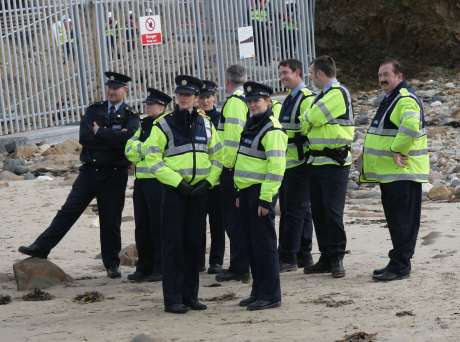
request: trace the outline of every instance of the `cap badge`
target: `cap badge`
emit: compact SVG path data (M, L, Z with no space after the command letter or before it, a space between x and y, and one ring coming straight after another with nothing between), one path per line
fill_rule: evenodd
M252 91L252 87L250 86L248 86L247 89L248 92L251 92Z
M184 79L184 81L183 79L181 83L183 86L187 85L187 80Z

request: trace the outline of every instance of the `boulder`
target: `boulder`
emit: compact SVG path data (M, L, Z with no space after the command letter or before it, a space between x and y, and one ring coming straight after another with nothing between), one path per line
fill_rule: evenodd
M30 257L14 264L13 268L18 290L22 291L23 290L36 289L34 288L42 289L64 283L73 281L74 280L55 264L46 259Z
M17 175L22 175L28 172L29 170L25 163L25 161L21 159L6 159L3 164L3 165L4 170L10 171L16 174Z
M59 144L53 145L45 151L44 151L42 155L45 156L51 155L72 154L77 154L79 153L81 149L81 145L75 140L67 140Z
M453 197L454 193L453 189L444 185L435 185L428 193L427 195L430 200L437 201L445 201L449 200Z
M24 146L20 146L16 147L16 149L14 155L16 158L25 159L29 159L37 153L40 151L36 145L22 145Z

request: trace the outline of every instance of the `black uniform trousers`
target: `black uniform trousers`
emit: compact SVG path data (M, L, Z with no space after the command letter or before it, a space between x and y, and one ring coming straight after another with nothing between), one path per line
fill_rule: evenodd
M306 163L286 170L280 190L280 212L281 210L279 229L279 249L280 261L291 264L297 264L298 259L304 258L311 253L313 228L310 201L310 170Z
M342 259L345 253L347 240L343 221L343 217L350 166L343 166L327 165L315 166L309 165L310 171L311 207L313 220L318 244L322 259Z
M279 269L279 258L277 250L277 238L275 228L275 214L274 207L277 200L274 200L270 209L268 215L259 217L258 212L260 189L261 185L254 185L239 191L239 200L241 213L241 217L245 234L244 238L247 242L250 265L253 281L251 295L260 300L265 300L273 302L281 300L281 295Z
M221 190L220 186L215 186L209 191L208 196L207 212L208 216L211 238L211 242L209 260L209 265L215 264L222 265L225 251L225 232L222 215L223 210L221 204ZM205 267L206 242L207 238L206 227L205 227L202 238L203 252L202 250L201 268Z
M125 198L125 192L128 175L127 168L97 168L92 166L84 165L80 168L80 172L65 203L59 211L48 228L39 236L35 242L41 249L47 252L54 248L70 229L93 199L96 198L98 207L100 228L101 252L103 263L106 268L119 266L119 254L121 247L121 242L120 227Z
M233 176L234 172L232 170L224 168L220 178L222 200L221 205L222 205L224 226L230 241L230 262L229 271L235 273L240 274L249 273L249 260L247 242L241 220L240 215L240 209L236 208L235 203L237 196L237 192L234 183Z
M407 274L411 269L411 264L410 260L413 256L420 225L422 194L422 187L421 183L410 181L396 181L390 183L380 184L382 202L391 237L393 248L389 253L390 262L388 267L391 272Z
M162 273L161 252L161 238L160 231L162 208L161 210L163 186L155 179L136 179L134 185L133 199L135 223L135 238L138 255L138 259L136 267L137 271L147 275L154 273Z
M207 193L203 195L191 197L183 195L173 188L168 186L163 186L164 190L163 197L163 218L161 226L162 246L163 276L163 288L164 302L166 306L174 304L189 304L192 300L197 300L198 294L200 265L202 250L202 230L205 226L207 201Z

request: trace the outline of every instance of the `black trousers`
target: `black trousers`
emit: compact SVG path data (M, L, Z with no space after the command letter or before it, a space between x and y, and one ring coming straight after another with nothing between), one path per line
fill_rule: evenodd
M209 222L211 237L211 243L209 259L209 264L215 264L222 265L225 251L225 232L222 215L221 196L221 190L220 186L216 186L210 190L208 194L207 213ZM202 242L203 247L201 263L201 268L205 268L206 239L206 225L203 231Z
M255 297L259 300L276 301L281 301L281 296L279 270L279 258L277 250L277 238L275 228L275 213L274 209L275 203L272 204L268 215L260 217L258 215L260 185L255 185L239 191L239 195L241 214L245 235L245 239L247 243L250 260L250 266L253 279L251 295Z
M286 170L280 190L280 208L281 212L279 228L279 249L280 261L292 264L297 264L298 259L303 258L311 252L313 227L310 203L310 169L304 164Z
M240 274L247 273L249 272L249 260L247 242L244 230L242 226L240 215L240 210L235 205L237 194L234 184L233 177L233 171L228 169L224 168L222 172L220 180L221 188L223 216L224 226L230 241L230 262L229 271Z
M155 179L136 179L134 185L133 199L135 222L135 238L138 255L138 261L136 266L136 270L146 275L154 273L162 273L161 252L161 239L160 230L162 210L162 200L163 186Z
M399 273L408 273L411 269L411 264L410 260L414 253L417 237L419 231L421 214L422 190L421 184L413 181L397 181L380 185L382 202L391 237L393 248L389 253L390 262L388 266L390 270Z
M311 210L318 244L322 259L337 258L342 259L345 253L347 240L343 222L343 217L347 187L348 178L350 167L348 166L343 167L332 165L310 166Z
M122 215L122 211L124 207L125 195L128 173L126 168L116 168L98 169L85 165L80 168L80 172L65 203L59 211L48 228L37 238L36 242L41 249L48 252L57 245L77 220L93 199L96 198L98 207L100 227L101 255L105 268L119 266L119 254L121 247L121 241L120 228Z
M198 295L199 281L200 261L202 252L202 230L205 225L207 201L207 194L193 197L189 197L179 193L177 190L167 186L163 186L164 190L163 203L163 218L161 227L162 245L163 275L163 287L164 301L165 305L180 304L186 304L197 299Z

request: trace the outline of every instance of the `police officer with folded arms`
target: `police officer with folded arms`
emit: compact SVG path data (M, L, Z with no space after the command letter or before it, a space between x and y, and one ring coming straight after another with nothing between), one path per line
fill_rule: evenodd
M367 132L364 142L362 162L361 182L379 183L381 191L381 199L391 238L393 248L388 255L390 259L386 266L373 272L373 279L377 281L391 281L406 278L411 274L411 259L414 253L421 218L422 184L429 181L429 166L428 141L422 101L417 96L413 88L405 81L401 64L397 60L391 59L383 62L379 67L378 78L385 95Z
M308 89L303 81L303 71L301 62L294 59L289 59L280 62L278 68L279 77L282 84L290 90L283 103L279 119L288 136L288 143L286 159L286 171L280 191L280 211L279 240L280 272L296 271L298 267L312 266L313 262L311 253L313 228L310 204L310 180L309 169L306 164L305 153L307 151L308 141L307 137L300 132L300 116L309 110L315 97L313 93Z
M251 295L243 300L238 304L250 310L260 310L279 307L281 303L281 296L279 272L279 263L277 249L277 240L275 228L275 214L274 209L278 191L282 181L285 170L286 162L287 135L283 132L281 124L273 115L270 96L273 92L271 88L262 84L254 82L246 82L244 86L246 98L251 114L242 133L240 145L235 166L234 181L238 190L238 198L236 204L240 209L245 241L250 259L250 266L253 279Z
M176 105L173 112L162 117L158 120L145 144L150 147L145 159L155 177L163 186L163 217L161 229L163 256L163 288L165 311L171 313L182 314L190 310L204 310L208 307L198 301L199 275L202 250L202 231L206 225L207 200L208 190L217 184L222 169L223 149L216 131L208 117L194 107L202 85L201 80L191 76L182 75L176 77Z
M139 118L124 101L128 91L128 83L131 79L127 76L113 72L106 72L106 92L107 100L90 105L81 120L79 141L82 146L80 158L82 165L78 176L66 201L53 220L50 226L29 246L23 246L19 247L19 252L35 257L46 258L50 252L54 248L70 229L93 199L96 198L98 207L100 227L101 250L102 258L108 277L113 278L121 277L119 270L119 254L121 247L120 225L124 205L129 163L124 154L124 148L127 141L139 127Z
M334 278L345 277L343 262L347 242L343 218L348 178L352 160L350 151L354 136L354 124L351 97L347 88L336 80L336 67L334 59L328 56L320 56L313 61L310 71L311 78L316 87L321 89L320 95L316 96L311 107L302 117L301 131L308 136L309 145L309 157L311 196L311 210L317 239L321 255L317 263L304 269L304 273L331 273Z
M207 212L209 221L211 240L209 260L208 274L216 274L223 271L222 267L225 250L225 232L222 215L221 196L221 190L220 185L216 185L209 191ZM215 82L207 80L202 80L203 84L199 96L199 107L211 120L214 127L218 127L220 117L220 113L216 107L216 92L218 87ZM206 233L206 229L204 229L203 240L203 249L201 265L201 269L205 270Z
M128 280L136 282L152 281L160 281L162 272L161 251L161 241L160 230L162 210L162 186L160 182L156 180L150 166L145 159L145 155L156 148L145 143L150 134L154 123L163 115L168 104L171 102L172 98L166 94L154 88L148 88L148 95L144 102L146 115L141 121L141 126L136 132L128 141L125 148L125 154L128 160L135 165L135 177L133 197L135 224L135 238L138 256L135 272L127 276Z

